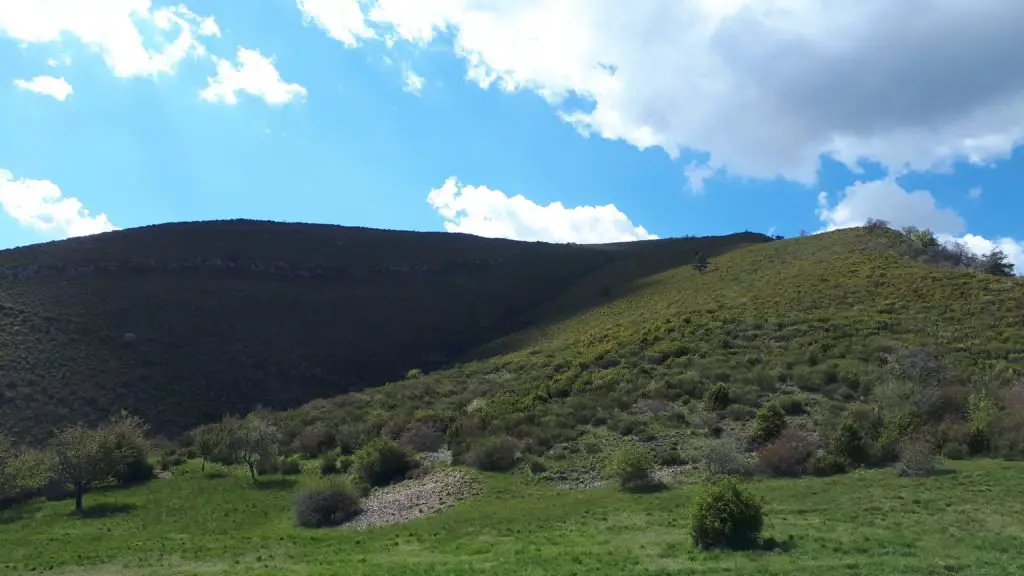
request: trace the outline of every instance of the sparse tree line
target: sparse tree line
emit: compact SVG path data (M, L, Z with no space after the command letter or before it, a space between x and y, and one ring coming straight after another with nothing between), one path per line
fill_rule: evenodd
M1014 265L1009 260L1007 255L999 247L983 255L976 254L962 242L942 243L931 230L908 226L899 230L910 242L901 247L906 256L931 264L951 267L957 269L968 269L995 276L1009 277L1015 275ZM873 230L890 228L889 223L879 219L869 218L865 224L866 228Z

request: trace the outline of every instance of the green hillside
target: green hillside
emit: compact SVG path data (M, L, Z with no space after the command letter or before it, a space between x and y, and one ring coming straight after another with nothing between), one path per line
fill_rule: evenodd
M564 319L515 333L486 346L480 360L360 393L315 402L281 417L291 435L318 421L338 429L345 442L358 442L382 432L395 436L422 419L448 423L450 441L505 432L525 442L527 452L541 456L554 446L608 428L619 433L648 439L670 438L685 451L688 435L696 433L702 398L716 383L726 384L733 407L717 413L717 419L740 427L769 399L787 403L797 414L811 412L819 424L840 413L844 404L871 402L874 388L891 380L899 355L919 351L949 369L938 393L955 398L947 416L960 418L969 389L1009 383L1024 374L1024 285L1019 278L1003 278L930 266L899 256L909 239L893 230L854 229L745 247L713 259L710 270L702 275L686 265L625 284L611 301ZM570 290L545 306L553 317L570 308L576 296ZM598 271L589 284L600 283Z
M148 420L156 433L172 436L229 412L247 412L258 404L280 409L396 380L413 368L431 370L458 360L461 355L501 336L547 319L545 305L567 292L556 312L569 315L601 302L634 279L691 262L697 249L712 255L768 238L752 233L716 238L668 240L623 245L579 246L494 240L458 234L398 232L334 226L241 221L158 225L0 252L0 429L20 438L42 440L60 425L80 421L93 423L124 407Z

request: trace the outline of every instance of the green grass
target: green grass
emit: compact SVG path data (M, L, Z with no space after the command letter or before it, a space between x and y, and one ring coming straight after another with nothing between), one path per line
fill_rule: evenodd
M71 502L37 502L5 512L0 519L0 573L121 574L482 574L808 574L1016 574L1024 569L1018 546L1024 535L1024 503L1017 497L1024 464L984 460L953 463L945 474L923 479L898 478L892 470L858 472L838 477L756 481L749 485L766 503L765 537L776 538L789 548L770 552L698 552L689 539L689 509L699 486L685 485L655 494L628 494L609 488L586 491L560 491L522 476L481 474L485 493L436 516L367 531L299 529L291 524L289 505L294 488L268 480L264 488L252 487L240 470L225 479L202 478L194 461L176 471L176 477L136 488L89 494L85 503L99 517L70 517Z
M402 232L332 226L243 221L160 225L0 251L0 430L24 440L44 441L56 426L82 421L94 423L124 407L149 421L155 433L172 436L229 412L247 412L258 404L281 409L399 379L411 369L434 370L503 335L551 318L544 306L568 290L578 295L555 312L570 315L604 301L635 279L688 263L699 248L713 255L768 238L757 234L596 246L558 245L482 238L459 234Z

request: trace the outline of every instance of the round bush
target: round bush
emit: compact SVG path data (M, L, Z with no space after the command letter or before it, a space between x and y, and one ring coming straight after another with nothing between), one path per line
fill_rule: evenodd
M608 463L607 471L609 475L618 479L621 488L642 485L650 482L655 463L654 456L649 448L631 445L616 452Z
M763 525L763 506L753 495L743 490L733 479L726 477L709 484L695 502L692 513L692 539L695 546L701 549L721 548L734 549L749 549L758 546Z
M318 484L302 491L296 495L293 504L294 522L299 526L313 528L340 525L357 516L361 511L359 492L350 483L340 480L335 480Z
M384 486L404 479L408 471L414 466L406 450L395 441L389 438L379 437L368 444L354 455L353 466L356 475L370 486Z
M301 465L298 460L291 458L282 458L279 464L279 473L283 475L297 475L301 473Z
M320 467L320 472L322 476L330 476L339 473L338 461L336 459L329 457L325 457L321 460Z
M705 397L705 404L709 410L717 411L718 410L724 410L730 403L730 396L728 386L723 383L717 383L708 391Z
M753 437L762 442L770 442L779 437L786 425L785 415L782 409L775 403L770 403L757 412L753 422Z
M518 453L517 443L511 437L501 436L502 437L485 438L476 442L465 456L465 463L480 470L489 471L506 471L511 469L516 465Z

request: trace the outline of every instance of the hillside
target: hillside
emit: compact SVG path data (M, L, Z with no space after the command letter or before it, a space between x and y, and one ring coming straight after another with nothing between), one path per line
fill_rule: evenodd
M827 427L846 404L871 401L873 389L893 378L892 355L917 350L949 367L942 393L958 397L950 417L963 407L966 391L978 386L1008 383L1024 374L1024 285L1019 278L1002 278L929 266L897 255L908 238L892 230L854 229L745 247L716 258L705 275L684 266L646 277L631 284L621 297L567 318L514 333L488 345L478 361L356 394L318 401L281 416L291 436L313 423L325 423L347 442L358 443L382 431L395 437L424 419L447 423L450 442L503 432L523 441L526 453L549 456L551 447L608 430L685 452L705 434L700 428L701 399L716 383L726 384L732 406L715 416L725 425L742 426L768 399L782 401L796 417L809 412L813 427ZM550 312L569 307L573 294L569 291L545 305Z
M241 221L160 225L0 251L0 429L24 439L43 439L57 426L81 420L92 423L123 407L145 418L157 433L171 436L228 412L245 412L260 404L280 409L396 380L413 368L432 370L458 360L465 353L519 329L577 313L621 294L635 279L690 263L697 249L714 256L743 245L768 241L763 235L748 233L716 238L667 240L603 246L577 246L495 240L457 234L400 232L332 226Z

